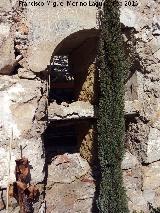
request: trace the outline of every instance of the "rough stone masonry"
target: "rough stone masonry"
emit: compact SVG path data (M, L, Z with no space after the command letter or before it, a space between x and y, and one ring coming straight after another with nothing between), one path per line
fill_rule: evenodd
M95 61L94 50L95 38L98 34L98 14L97 7L64 6L54 7L33 7L32 5L20 6L18 0L0 0L0 107L0 211L5 213L6 201L6 192L7 186L15 181L15 160L20 158L22 145L22 154L30 160L31 183L36 184L40 191L39 200L33 204L34 212L49 212L72 213L79 212L83 213L94 212L93 207L95 195L96 179L94 170L96 166L89 159L95 154L91 150L93 146L93 135L94 129L92 125L94 121L90 121L86 119L96 119L96 102L91 100L95 87ZM126 132L126 153L122 165L125 186L127 191L130 212L149 212L149 203L155 208L160 207L160 79L160 0L140 0L137 6L126 4L126 0L122 2L120 19L122 24L122 30L126 54L133 55L133 63L126 83L125 106ZM48 66L52 63L54 55L71 55L71 65L76 84L77 98L74 103L63 103L59 106L56 102L50 103L48 99L50 86L48 76L49 70ZM80 135L78 139L82 144L79 149L70 153L66 151L53 156L49 164L46 163L46 154L43 136L49 124L48 116L52 115L53 125L61 125L57 122L78 122L82 118L87 130L83 130L83 134L79 133L83 123L72 123L77 127L76 134ZM15 213L20 210L15 199L9 198L9 211ZM9 145L12 138L13 129L13 138L11 146L11 160L9 164Z

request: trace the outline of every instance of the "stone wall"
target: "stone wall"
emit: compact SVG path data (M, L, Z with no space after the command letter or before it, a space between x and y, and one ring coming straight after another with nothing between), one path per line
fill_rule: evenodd
M0 29L0 54L1 58L0 63L0 100L2 104L0 106L0 159L0 191L1 195L0 206L0 210L5 212L6 200L6 192L7 186L15 181L15 160L21 157L21 154L29 159L31 171L31 178L30 182L37 185L40 191L39 203L34 204L34 212L38 212L43 210L44 203L44 184L46 187L47 212L54 211L63 210L60 204L63 199L64 201L64 211L71 208L78 212L83 206L83 212L89 211L92 207L92 201L94 198L95 185L88 162L81 157L79 153L75 153L71 155L58 156L53 159L53 163L48 167L49 171L49 175L46 183L46 159L44 147L43 134L47 126L47 106L48 102L47 67L49 65L57 45L65 38L70 35L81 30L88 29L97 28L96 9L82 8L74 8L70 7L60 8L36 8L31 6L23 7L19 7L19 1L0 1L0 14L1 18ZM14 213L20 211L15 199L9 198L9 211ZM56 190L64 192L60 198L56 191ZM49 202L54 195L54 202ZM69 160L63 163L63 158ZM9 155L11 155L11 159L9 164ZM67 190L70 186L70 191ZM9 148L11 142L11 149Z
M4 208L4 204L3 200L6 202L6 197L5 192L7 185L15 180L15 159L20 158L21 154L20 146L22 146L22 154L29 159L31 167L31 182L37 184L42 193L40 201L35 206L35 212L39 212L39 208L43 210L43 184L45 183L47 191L46 198L48 208L48 212L52 211L69 212L91 212L94 198L95 188L95 179L93 175L92 167L88 163L92 158L93 129L90 127L79 133L80 153L64 154L60 156L55 156L52 163L48 166L49 171L48 182L45 182L46 175L45 166L46 161L43 140L42 136L47 126L47 105L48 101L47 68L57 49L58 45L62 42L70 35L83 30L97 29L97 7L59 7L55 8L49 7L37 7L28 6L23 8L18 6L18 1L1 0L0 6L0 104L0 190L4 192L4 196L0 203L0 210ZM126 152L122 166L124 177L124 184L127 190L130 211L136 210L137 212L144 211L145 213L149 212L149 203L155 207L160 207L160 183L159 179L160 161L160 148L159 144L160 140L160 71L160 20L159 1L141 1L137 7L125 6L124 0L121 9L121 13L122 31L126 50L134 59L126 84L126 93L125 97L126 103ZM88 70L89 74L86 79L79 94L79 100L92 102L93 94L93 81L95 80L92 74L95 70L95 65L91 63ZM8 176L9 146L11 140L11 151L10 174ZM78 53L75 49L72 60L81 65L81 60L76 62ZM13 212L18 212L14 199L10 210ZM53 196L55 200L51 203ZM78 65L78 70L82 67Z
M160 187L159 180L159 162L160 158L159 151L160 134L159 130L160 126L159 108L160 96L159 98L160 90L160 62L160 56L159 52L160 44L160 11L159 9L160 1L141 1L137 7L121 7L121 21L123 24L123 34L126 45L130 46L133 52L134 58L132 70L133 76L136 75L136 81L131 77L133 79L129 81L133 81L135 86L137 95L133 98L139 102L139 109L135 115L133 116L126 117L126 146L127 150L122 167L124 171L124 183L127 189L127 193L129 197L129 206L131 210L149 212L149 203L155 207L160 207L159 193ZM128 82L128 87L132 84Z

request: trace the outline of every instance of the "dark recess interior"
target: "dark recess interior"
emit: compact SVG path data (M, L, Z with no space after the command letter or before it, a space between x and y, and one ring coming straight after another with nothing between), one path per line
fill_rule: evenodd
M65 102L70 103L74 101L74 94L73 89L67 89L59 88L55 88L55 89L50 91L50 96L49 94L50 98L50 102L56 101L57 104L62 104L60 103Z
M95 61L96 55L97 46L99 31L94 29L88 30L82 30L72 34L64 39L55 49L52 55L49 68L50 72L50 84L49 103L56 101L58 105L64 102L71 103L78 100L78 95L80 94L83 85L86 80L87 75L89 66Z
M73 153L77 151L78 149L77 139L75 127L74 125L67 125L57 126L50 124L45 132L44 137L44 143L45 153L48 163L52 160L53 157L60 154L69 153Z
M74 101L74 79L71 73L70 72L69 60L67 55L58 55L54 56L52 64L50 67L50 91L49 96L50 102L55 101L58 103L56 104L62 104L60 103L65 102L70 103Z

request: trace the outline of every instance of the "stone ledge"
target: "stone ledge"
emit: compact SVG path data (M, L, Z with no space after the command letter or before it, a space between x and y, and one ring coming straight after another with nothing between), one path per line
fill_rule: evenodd
M55 102L51 103L49 107L48 108L48 119L51 120L64 120L77 119L92 118L96 118L96 114L93 104L92 106L89 102L77 101L70 104L68 104L65 102L64 102L60 105L59 105ZM141 106L140 102L137 100L133 101L125 101L125 116L130 115L135 115L139 113Z
M51 103L49 107L48 108L48 116L49 120L65 120L72 119L89 118L93 118L95 117L94 112L94 106L89 103L90 102L77 101L70 104L66 104L68 103L64 102L60 105L59 105L55 102Z

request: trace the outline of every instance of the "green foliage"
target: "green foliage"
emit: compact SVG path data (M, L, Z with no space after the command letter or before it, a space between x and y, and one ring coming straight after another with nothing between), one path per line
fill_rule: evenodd
M99 196L97 202L99 212L104 213L127 213L128 211L127 200L125 190L123 187L123 181L121 167L121 163L123 158L124 150L124 100L124 76L127 68L127 64L125 62L125 58L123 52L123 45L121 35L121 28L119 18L119 8L118 4L113 4L114 0L107 0L104 5L103 14L100 20L101 35L100 38L98 58L98 66L100 74L100 91L99 102L98 125L98 154L100 163L101 171L101 179Z

